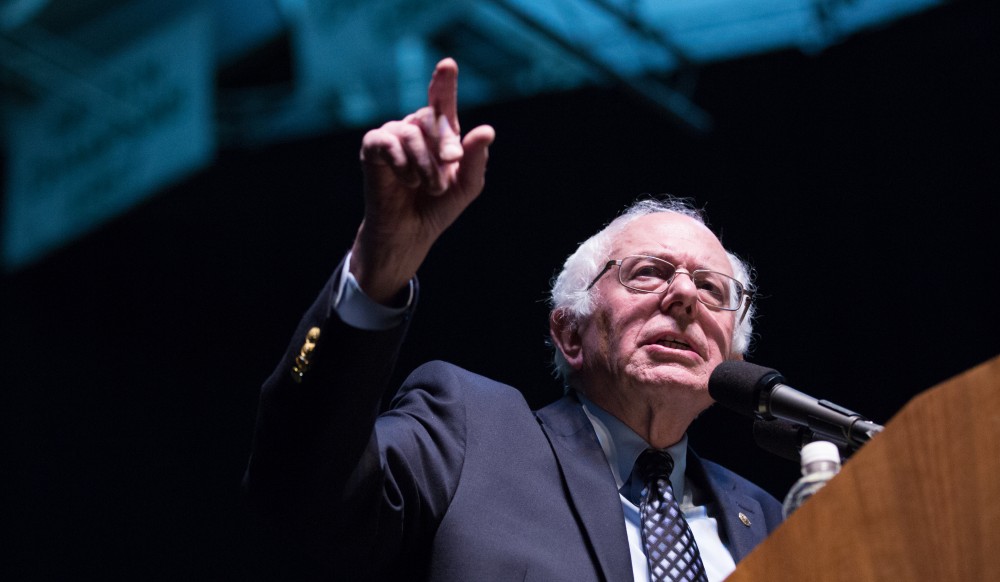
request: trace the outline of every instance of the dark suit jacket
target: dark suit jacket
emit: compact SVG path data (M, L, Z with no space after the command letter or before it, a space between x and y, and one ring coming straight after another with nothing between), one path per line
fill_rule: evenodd
M518 390L443 362L426 363L411 374L385 413L377 413L406 326L385 332L367 332L345 326L329 309L329 284L302 322L282 363L263 388L254 448L244 484L252 502L277 525L326 558L344 578L379 578L445 580L542 580L546 581L631 580L632 573L622 508L613 476L591 425L576 399L569 396L533 413ZM780 522L780 505L769 494L724 468L690 454L687 475L712 497L709 507L737 561L742 558ZM308 329L319 327L322 333L300 384L292 381L289 370Z

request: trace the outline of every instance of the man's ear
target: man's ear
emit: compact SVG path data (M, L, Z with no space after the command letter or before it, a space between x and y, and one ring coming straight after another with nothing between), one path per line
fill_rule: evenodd
M563 310L556 309L551 312L549 317L550 333L553 342L572 370L578 370L582 367L583 351L581 338L576 321Z

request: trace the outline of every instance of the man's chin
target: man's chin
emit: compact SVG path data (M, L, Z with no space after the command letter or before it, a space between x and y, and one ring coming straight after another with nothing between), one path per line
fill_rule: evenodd
M660 390L670 389L694 391L707 391L707 379L701 375L685 367L676 364L672 365L662 365L647 371L639 377L641 384Z

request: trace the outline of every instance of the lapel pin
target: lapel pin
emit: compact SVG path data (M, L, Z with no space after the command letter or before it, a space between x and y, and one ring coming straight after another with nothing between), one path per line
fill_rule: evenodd
M307 333L305 340L299 354L295 359L291 371L292 380L297 383L301 383L305 374L309 369L311 365L310 359L318 341L321 330L317 327L312 327Z
M738 515L739 519L743 524L745 526L750 527L751 525L751 521L745 513L741 512Z

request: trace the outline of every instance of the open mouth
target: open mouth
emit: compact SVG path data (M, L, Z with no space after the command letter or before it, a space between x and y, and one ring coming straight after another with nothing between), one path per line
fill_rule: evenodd
M663 339L656 342L656 344L675 349L692 350L692 347L688 344L684 342L678 340L668 339Z

